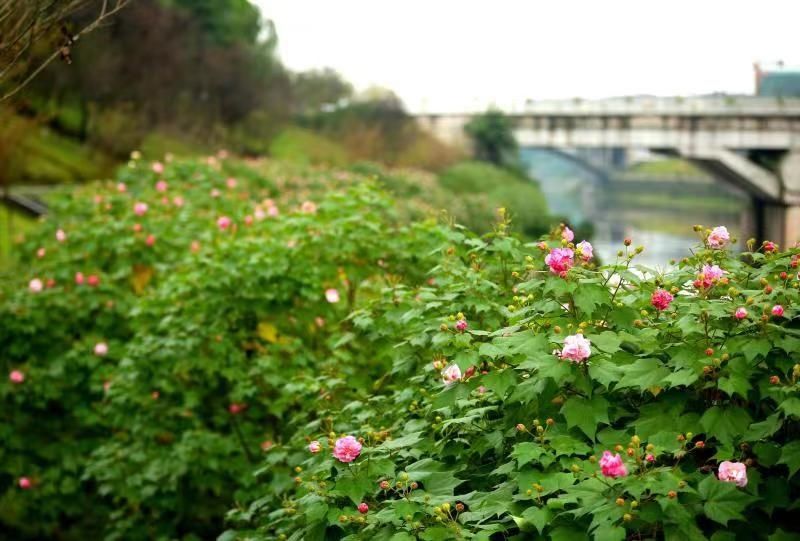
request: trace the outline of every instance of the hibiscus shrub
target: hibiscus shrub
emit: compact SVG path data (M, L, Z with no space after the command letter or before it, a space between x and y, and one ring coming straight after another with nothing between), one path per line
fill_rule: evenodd
M322 395L332 404L370 388L385 370L377 357L362 353L345 316L393 282L419 284L445 231L434 222L407 224L396 218L387 195L363 177L330 178L313 192L277 192L278 178L261 177L238 164L211 160L209 164L194 161L147 164L135 160L120 172L116 182L92 186L54 197L52 212L39 232L24 242L22 271L5 282L0 319L0 355L9 377L0 387L2 410L0 461L0 529L15 538L90 538L147 539L195 536L214 539L223 529L223 517L238 490L245 496L257 483L251 472L264 450L283 441L286 423Z
M392 284L367 306L350 314L356 333L369 345L370 354L388 358L392 363L368 399L351 400L342 408L320 396L309 406L316 413L305 426L306 412L292 425L296 433L268 451L257 477L262 480L259 499L239 501L229 515L231 529L220 539L300 539L441 540L447 539L670 540L800 539L797 522L800 460L800 326L797 319L799 249L780 253L772 242L746 254L730 254L727 230L698 228L700 247L666 272L636 265L637 249L627 239L614 263L596 269L589 243L574 245L570 230L556 231L550 241L526 245L505 235L502 223L496 234L480 239L457 229L451 230L438 262L430 268L430 284Z
M0 539L316 539L435 540L439 539L666 540L798 539L796 520L800 462L800 343L797 251L780 252L771 242L741 255L731 253L726 229L700 230L694 254L663 272L635 265L639 249L625 243L616 262L598 268L590 245L562 226L537 245L511 237L505 214L493 233L480 238L458 226L408 221L409 209L392 201L375 183L359 175L212 159L150 164L135 160L111 183L93 185L52 198L52 215L22 246L27 257L0 288L0 359L8 375L0 385Z

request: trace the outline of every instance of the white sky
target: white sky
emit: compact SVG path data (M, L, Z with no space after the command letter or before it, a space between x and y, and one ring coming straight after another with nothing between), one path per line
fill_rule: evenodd
M800 0L253 0L277 26L280 56L289 68L299 70L328 66L337 70L360 90L374 84L395 90L410 110L433 112L481 110L492 103L509 110L522 107L526 98L538 99L583 97L588 99L632 94L687 95L715 92L748 93L753 92L753 61L800 63Z

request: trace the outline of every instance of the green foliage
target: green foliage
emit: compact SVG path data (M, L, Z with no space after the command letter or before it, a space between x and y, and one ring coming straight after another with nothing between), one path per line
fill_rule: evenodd
M474 152L477 159L489 162L498 166L510 166L516 164L517 144L513 134L511 120L500 111L493 108L483 114L475 117L464 127L466 132L472 140Z
M390 368L367 400L354 397L338 411L319 399L311 407L331 425L297 423L295 439L268 453L262 497L229 513L230 535L238 539L472 539L727 539L730 533L759 540L798 534L792 516L800 489L795 473L800 467L797 450L800 359L795 306L800 299L795 267L800 252L753 254L738 259L723 251L697 246L695 254L665 274L634 265L637 252L629 247L615 264L596 269L591 263L575 266L564 279L546 270L542 252L501 234L478 239L454 230L431 271L432 284L414 288L399 284L351 317L371 340L373 357L388 355ZM586 364L558 358L552 351L563 347L565 335L578 332L591 340L591 355ZM359 459L346 467L330 456L336 439L347 433L365 442ZM713 262L727 271L723 281L707 289L691 285L702 265ZM628 473L618 478L605 476L598 460L607 451L620 454ZM742 487L718 478L723 460L744 465L748 483ZM651 295L657 287L674 290L675 298L664 312L651 307ZM450 386L443 385L440 370L456 363L464 376ZM335 489L344 480L361 488L345 497ZM315 455L304 448L310 439L320 441L323 450ZM750 314L740 322L732 316L737 306L747 306ZM770 315L774 304L791 307L781 318ZM461 333L454 324L463 314L469 327ZM312 500L325 506L325 513L310 513ZM356 501L368 504L367 514L357 512ZM582 290L593 292L579 302Z
M551 223L545 198L536 182L518 175L512 171L481 162L461 162L443 171L440 176L440 184L457 194L470 194L485 193L492 211L500 207L506 208L512 217L512 225L520 232L530 237L535 238L547 231ZM466 215L457 217L472 229L478 231L486 231L495 220L491 218L486 219L486 213L475 212L471 208Z
M341 166L348 162L346 150L336 143L311 131L299 128L289 128L277 135L270 145L269 154L274 158L304 165L317 164L323 164Z
M115 180L54 196L52 216L23 245L24 260L0 288L0 361L6 371L21 370L26 380L0 382L0 530L13 539L208 539L381 540L424 539L670 540L791 539L799 533L794 516L800 489L800 329L797 322L799 250L737 255L699 243L692 255L664 273L635 265L639 250L624 246L621 258L604 267L578 256L563 277L550 271L544 260L551 248L564 247L559 229L539 244L526 244L509 234L506 220L480 238L460 226L405 220L404 198L395 203L381 187L392 180L318 168L298 169L270 161L246 165L217 157L202 161L173 161L161 173L135 159ZM337 439L346 434L361 440L361 454L347 464L332 456ZM727 274L709 287L693 284L704 264L718 264ZM570 361L568 346L580 334L591 342L587 362ZM725 460L746 469L745 487L719 478ZM653 308L650 297L657 288L673 291L674 299L664 311ZM606 451L619 453L625 472L599 464ZM75 284L75 272L99 276L99 285ZM27 287L34 276L46 284L38 294ZM142 216L133 212L136 201L150 205ZM100 341L109 345L106 356L93 353ZM744 320L732 317L740 305L748 308ZM58 228L68 233L64 243L54 240ZM783 317L771 315L775 304L785 307ZM459 371L446 386L442 375Z

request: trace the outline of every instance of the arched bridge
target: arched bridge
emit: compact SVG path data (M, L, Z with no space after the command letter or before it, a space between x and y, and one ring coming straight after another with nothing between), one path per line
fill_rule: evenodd
M593 101L546 101L530 103L522 113L510 114L519 146L561 149L594 148L645 149L678 155L703 167L719 178L746 190L754 200L759 236L787 245L800 241L800 98L785 99L742 96L738 97L670 98L627 98ZM449 143L464 147L470 145L463 128L474 115L468 114L421 114L416 117L421 126Z

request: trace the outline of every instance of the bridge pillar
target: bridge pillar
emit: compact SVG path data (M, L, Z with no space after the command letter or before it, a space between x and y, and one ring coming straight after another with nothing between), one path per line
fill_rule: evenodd
M782 183L782 199L785 204L782 215L783 247L788 248L800 242L800 148L794 147L787 152L780 164L780 175Z

